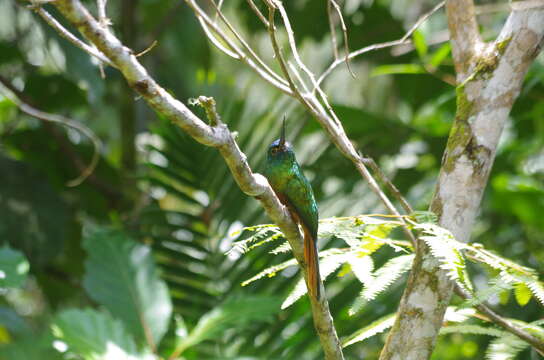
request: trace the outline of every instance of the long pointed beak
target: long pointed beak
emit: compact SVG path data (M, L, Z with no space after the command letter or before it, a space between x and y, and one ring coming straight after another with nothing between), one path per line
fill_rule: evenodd
M280 140L279 144L282 149L285 145L286 141L285 135L285 131L286 123L285 117L284 115L282 126Z

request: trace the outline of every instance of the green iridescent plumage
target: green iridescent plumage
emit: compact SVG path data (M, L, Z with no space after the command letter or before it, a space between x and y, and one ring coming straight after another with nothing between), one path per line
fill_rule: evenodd
M269 146L267 156L265 175L280 200L289 210L294 220L302 226L305 234L304 238L305 256L308 268L310 292L319 298L319 286L317 283L319 276L319 271L317 257L317 249L316 245L318 228L318 209L310 183L306 178L296 160L295 155L289 143L285 141L285 125L284 123L281 137Z

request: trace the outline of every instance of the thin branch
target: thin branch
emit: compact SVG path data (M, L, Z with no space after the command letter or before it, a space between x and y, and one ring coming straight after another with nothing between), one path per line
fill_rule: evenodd
M257 16L265 26L267 29L269 26L269 22L256 5L253 0L247 0L248 3L251 8Z
M483 303L474 306L481 313L487 316L491 322L495 324L500 326L507 331L517 336L538 350L541 355L544 353L544 342L540 339L534 336L517 325L506 319L496 313L488 306ZM471 296L463 289L457 284L455 284L454 290L457 295L466 300L471 299Z
M96 49L77 38L76 36L71 33L63 26L52 16L38 4L29 6L39 15L64 38L76 46L90 55L96 58L102 62L110 66L115 67L109 59Z
M398 189L389 179L383 171L376 163L372 158L364 156L366 157L362 157L362 161L367 165L373 170L375 174L377 174L381 181L385 183L388 188L393 195L399 202L407 214L410 214L414 212L413 208L411 206Z
M219 16L223 22L228 28L235 37L240 43L248 52L259 65L269 74L278 81L283 84L287 86L287 82L272 70L268 66L254 51L238 32L236 30L224 15L221 11L219 6L215 4L215 0L208 0L214 7L216 11L217 16Z
M335 0L329 0L329 3L333 5L334 9L335 8L340 20L341 28L343 33L344 41L345 57L344 59L349 72L353 78L357 78L351 68L349 58L350 50L349 52L348 31L341 10L339 6L336 2Z
M78 177L67 182L66 186L73 187L78 186L92 174L98 163L100 156L100 150L102 146L100 139L89 128L78 122L60 115L44 112L35 108L27 103L20 97L16 91L12 91L12 87L6 79L0 77L0 83L5 90L3 95L11 101L23 112L35 118L45 121L57 123L76 130L90 139L93 144L93 155L90 162L82 171Z
M206 27L208 27L237 54L240 60L251 68L262 78L286 94L290 95L291 91L288 85L280 82L268 74L267 71L257 64L240 49L207 15L194 0L184 0L196 14L208 37L212 40L214 38L209 36L209 31L206 32ZM231 56L233 55L229 54L227 55Z
M146 54L151 51L151 50L157 46L158 42L157 40L154 40L147 48L140 52L135 55L136 57L140 57Z
M289 72L288 68L287 63L282 52L276 36L276 28L274 20L275 12L276 8L273 6L269 6L269 24L268 31L271 41L275 57L278 62L283 73L288 83L293 95L298 98L302 100L303 104L305 101L298 90L295 83L292 78Z
M337 60L339 57L337 41L336 36L336 27L334 23L334 16L332 10L332 4L331 0L327 0L327 12L329 23L329 27L330 29L332 46L333 50L334 60Z
M410 38L417 29L431 16L439 10L445 5L445 1L441 1L432 9L428 12L421 16L415 24L406 32L404 36L397 40L370 45L357 50L350 53L347 57L348 59L352 59L363 54L368 52L391 47L405 44L411 42ZM337 67L345 61L342 59L335 59L329 66L318 79L317 84L320 85L327 76Z
M228 56L229 56L237 60L241 60L242 56L235 51L230 50L222 44L212 32L202 17L198 16L197 15L197 20L198 20L204 32L207 37L211 42L218 49Z

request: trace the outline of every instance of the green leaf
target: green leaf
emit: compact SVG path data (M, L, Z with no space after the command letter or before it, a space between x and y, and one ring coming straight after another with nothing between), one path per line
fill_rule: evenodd
M257 321L263 321L278 311L280 303L279 298L271 296L253 296L230 300L207 313L202 316L196 326L185 336L183 329L180 333L176 347L175 353L179 355L189 348L197 344L220 335L227 329L246 326Z
M351 335L347 337L342 346L346 347L350 345L364 340L375 335L383 332L392 327L395 321L396 317L396 312L385 316L373 322L369 325L357 331Z
M68 351L77 355L87 360L134 360L138 358L136 346L133 339L124 327L122 322L113 318L107 313L94 310L89 308L84 310L75 309L65 310L56 316L52 325L53 334L68 346Z
M420 74L427 73L423 66L416 64L396 64L394 65L382 65L377 67L373 69L370 75L371 77L383 75L396 74Z
M26 280L29 268L29 264L23 253L12 249L6 245L0 249L0 288L17 288L22 286Z
M451 49L451 46L449 42L447 42L434 52L431 57L428 64L433 67L436 68L447 58L450 53Z
M84 286L91 298L106 307L115 317L120 319L124 322L126 327L135 337L138 343L147 342L150 347L156 346L166 331L169 323L172 311L172 306L167 287L164 281L160 278L149 247L135 242L119 231L102 229L84 239L84 247L89 255L85 264L86 270L84 281Z
M517 283L514 287L514 292L515 298L517 302L520 306L525 306L530 300L532 296L531 289L524 283Z
M413 34L412 37L416 50L421 60L423 60L427 54L428 50L428 47L425 38L423 34L420 30L416 30Z
M23 336L7 344L2 344L0 347L0 360L60 360L67 359L52 346L52 342L53 338L49 331L38 334L34 333Z

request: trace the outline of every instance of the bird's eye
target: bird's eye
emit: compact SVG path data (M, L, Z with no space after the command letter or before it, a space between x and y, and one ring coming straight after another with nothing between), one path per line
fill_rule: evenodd
M275 147L271 149L271 153L274 155L278 152L278 148Z

